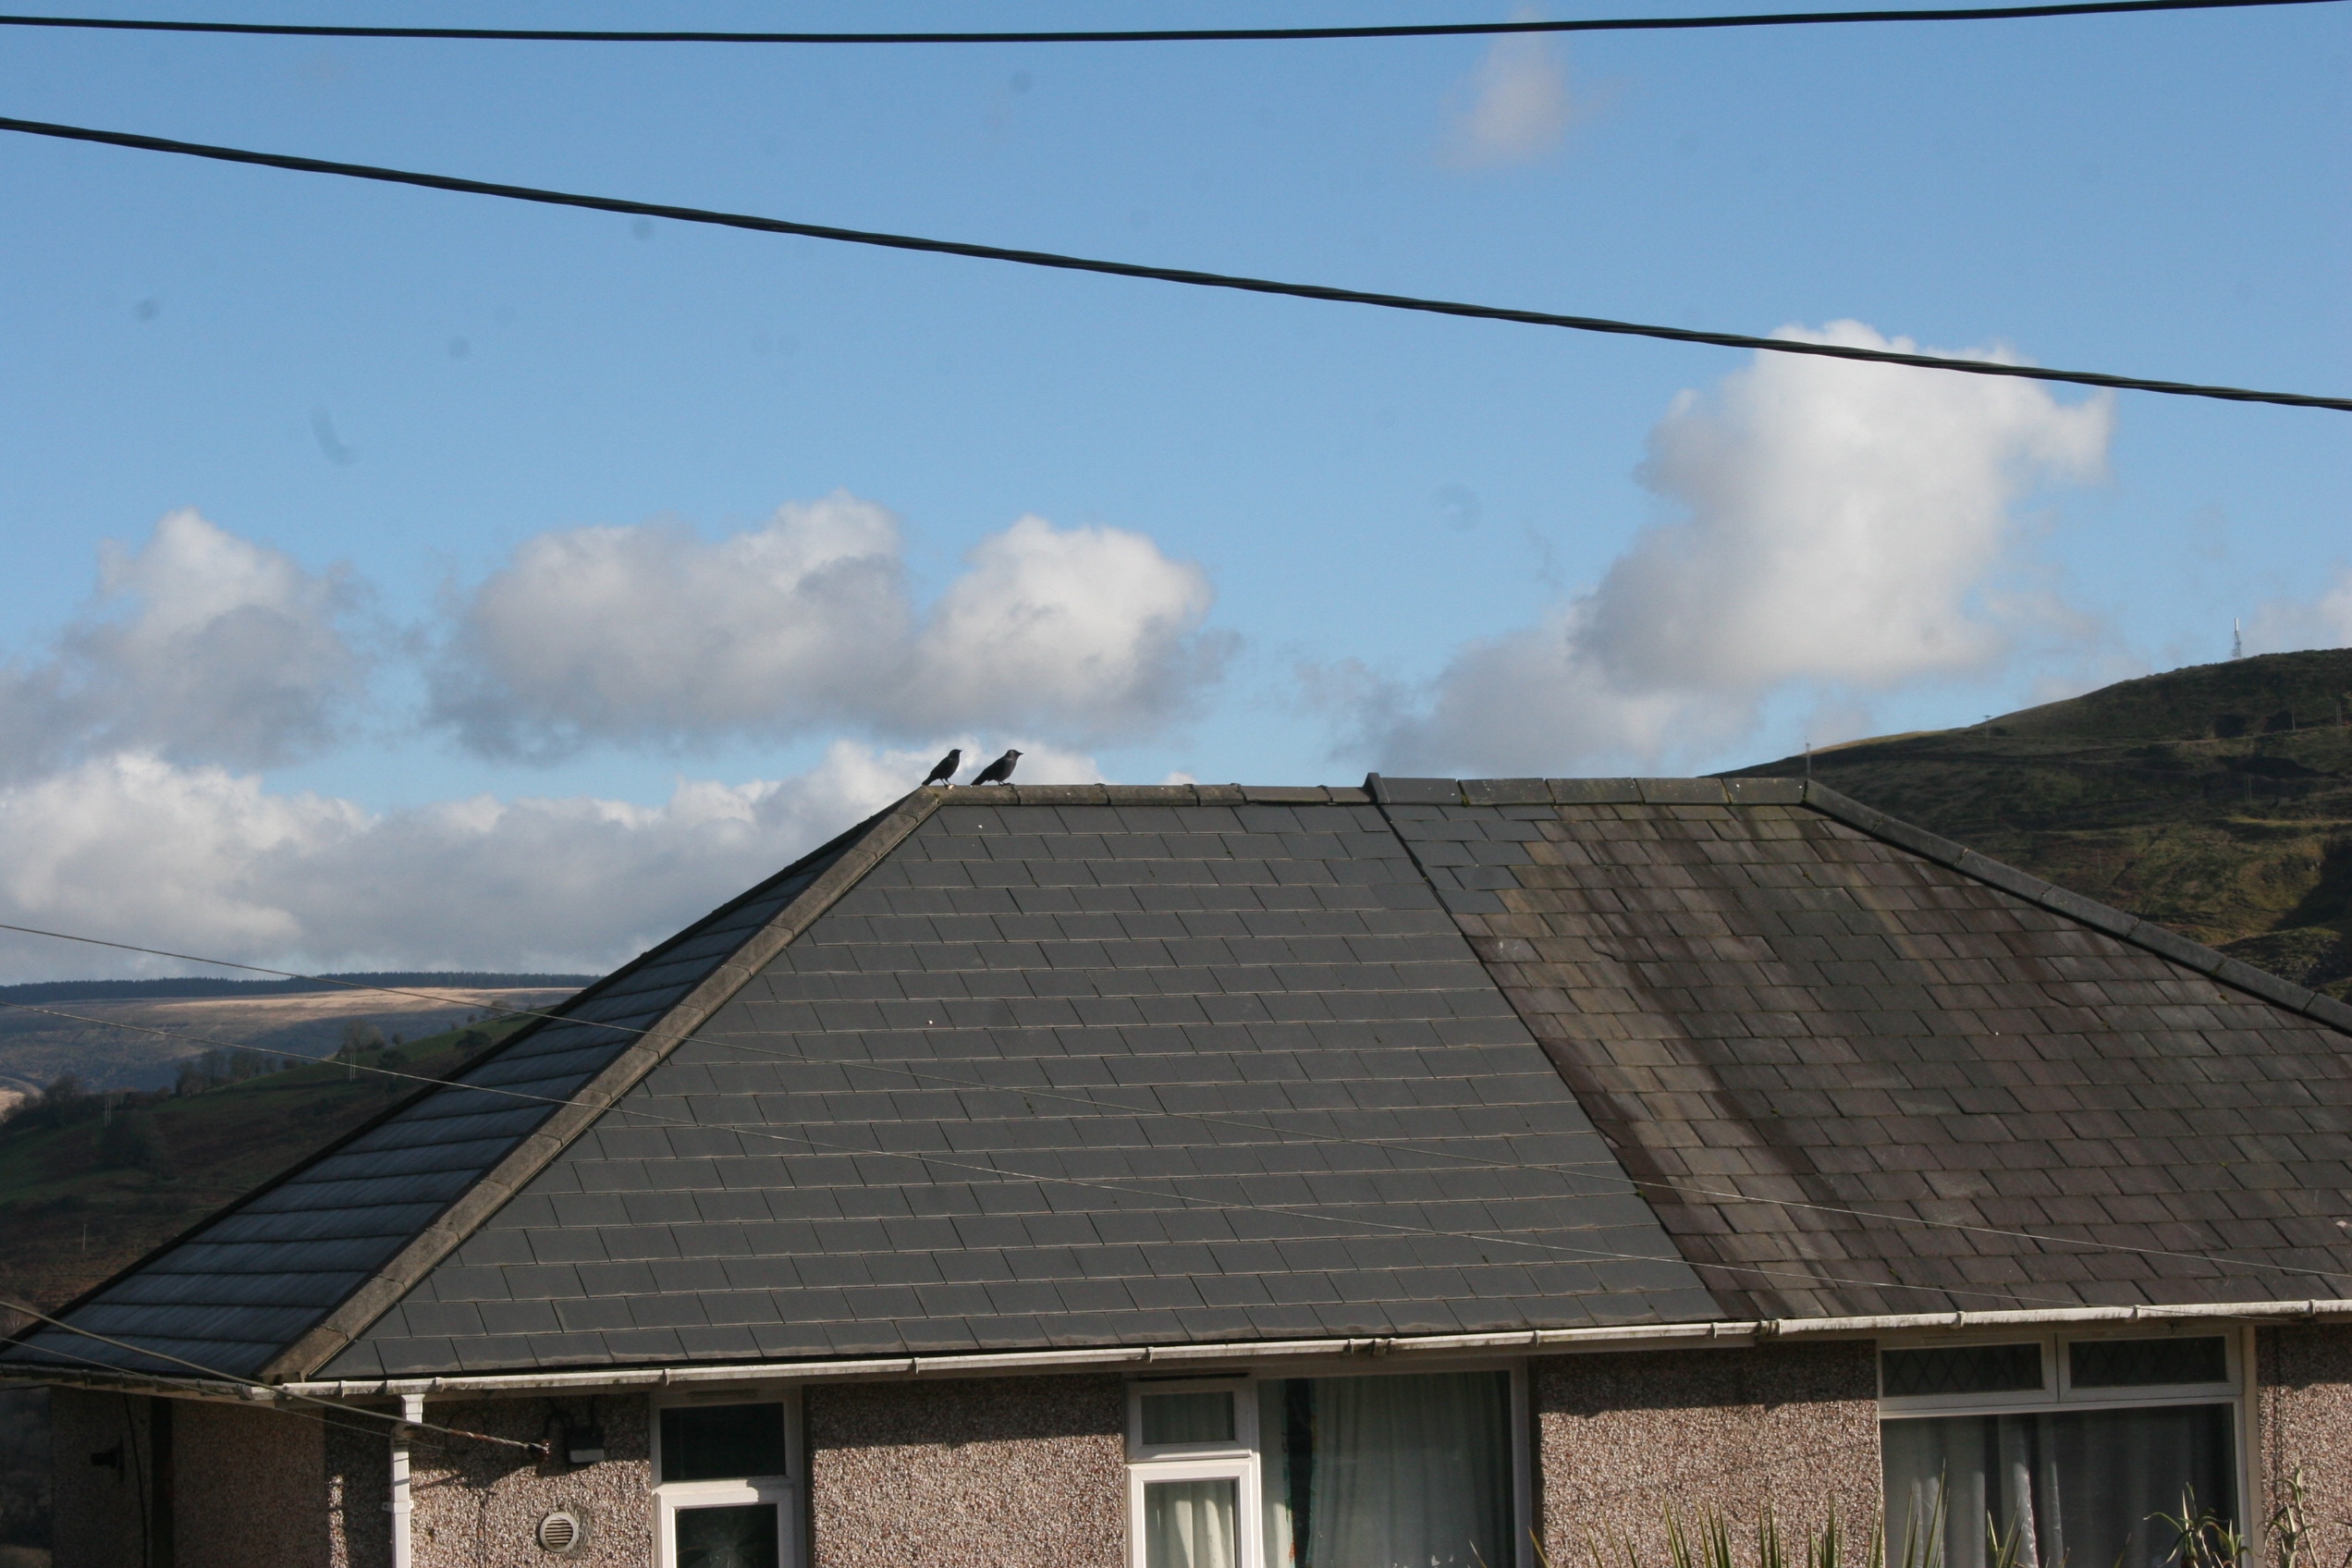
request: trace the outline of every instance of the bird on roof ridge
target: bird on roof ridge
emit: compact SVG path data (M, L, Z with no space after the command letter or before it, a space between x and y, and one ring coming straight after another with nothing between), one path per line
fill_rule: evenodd
M925 787L949 782L960 766L961 757L961 747L953 747L938 761L920 787Z
M1017 749L1009 749L1003 754L982 769L972 781L973 785L1009 784L1017 761L1023 753Z

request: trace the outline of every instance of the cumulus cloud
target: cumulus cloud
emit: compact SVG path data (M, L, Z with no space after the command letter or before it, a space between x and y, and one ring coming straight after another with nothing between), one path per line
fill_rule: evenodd
M51 776L0 790L0 921L293 969L431 968L604 971L684 925L907 791L929 768L933 747L894 752L841 741L809 772L779 780L681 781L658 806L585 797L498 800L489 795L379 814L316 792L273 793L259 778L134 752L88 759ZM0 964L15 979L143 970L98 949L12 935L0 943ZM1101 778L1091 757L1020 740L1023 782L1084 782ZM969 753L994 754L966 736Z
M2110 398L2062 405L2038 383L1766 353L1705 395L1682 393L1652 432L1642 481L1681 515L1644 530L1592 590L1554 607L1542 623L1464 646L1427 690L1409 691L1354 671L1326 673L1325 701L1355 716L1375 752L1395 769L1556 772L1609 759L1654 766L1664 755L1701 753L1745 731L1769 695L1797 682L1824 691L1884 691L1912 680L1985 672L2033 631L2081 631L2083 623L2026 577L2019 505L2040 487L2101 477L2113 422ZM1819 333L1786 328L1784 337L1917 352L1856 322L1840 322Z
M164 516L146 545L133 552L109 543L102 554L99 592L43 655L0 666L0 722L8 737L0 774L19 777L82 756L129 747L179 761L215 761L237 766L267 766L313 753L335 738L344 706L359 695L363 663L344 632L357 594L338 574L312 574L284 554L230 534L190 509Z
M1562 141L1574 116L1565 65L1554 42L1543 35L1497 35L1476 71L1459 92L1459 104L1449 135L1448 151L1453 163L1472 166L1485 166L1532 160L1552 152Z
M1026 516L971 551L965 570L937 604L912 651L911 668L891 703L900 725L966 721L1054 724L1091 734L1134 732L1181 712L1218 673L1231 640L1196 634L1214 599L1206 576L1195 565L1170 561L1147 536L1100 526L1060 531L1036 516Z
M457 629L433 678L433 715L484 754L557 754L594 741L683 745L733 736L777 737L839 722L905 736L955 725L1045 726L1084 738L1138 732L1182 710L1219 671L1227 640L1199 631L1214 596L1199 567L1168 558L1147 536L1098 526L1060 531L1033 516L982 542L935 606L920 615L909 596L898 521L883 508L841 492L816 502L785 506L762 527L713 544L679 526L594 527L539 535L456 607Z
M898 521L882 507L839 493L815 503L786 505L759 528L711 544L682 525L598 526L543 533L529 540L459 606L457 635L433 680L433 710L475 750L493 754L561 752L588 738L661 742L751 730L778 731L850 716L879 672L890 672L901 656L909 619Z

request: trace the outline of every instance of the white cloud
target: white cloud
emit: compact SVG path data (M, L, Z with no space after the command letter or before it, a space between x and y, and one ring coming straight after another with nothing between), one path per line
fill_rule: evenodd
M1985 672L2037 629L2079 637L2086 623L2028 581L2017 507L2038 487L2101 476L2113 421L2107 396L2064 406L2037 383L1763 352L1704 398L1684 392L1653 430L1642 480L1684 516L1644 530L1593 590L1555 607L1542 624L1464 646L1426 692L1358 681L1325 701L1353 714L1387 766L1555 773L1608 760L1655 766L1660 757L1701 753L1743 733L1770 692L1798 682L1833 691L1884 691L1907 682ZM1787 328L1784 337L1917 351L1847 321L1818 333Z
M82 755L131 746L183 761L217 761L242 766L270 766L314 752L335 738L341 708L359 694L362 663L343 633L356 594L339 576L310 573L286 555L232 535L189 509L164 516L145 546L131 552L111 544L103 549L99 592L43 657L0 667L0 718L10 740L0 769L18 777Z
M781 780L681 781L659 806L585 797L501 800L484 796L380 814L318 793L271 793L259 778L134 753L95 757L32 783L0 788L0 921L296 970L418 968L605 971L900 796L925 775L938 748L886 751L841 741L809 772ZM0 942L0 968L18 979L155 970L103 949L10 935ZM1090 782L1101 777L1091 757L1020 740L1022 782ZM967 761L974 767L997 750L965 736Z
M2262 605L2244 627L2244 648L2248 655L2313 648L2330 648L2352 645L2352 568L2339 568L2331 584L2313 598L2280 598Z
M1137 731L1184 710L1203 685L1215 679L1231 640L1195 635L1214 599L1207 576L1194 565L1169 560L1149 537L1102 526L1058 531L1043 519L1027 515L970 553L967 570L940 597L912 652L913 668L893 702L900 723L973 722L1052 724L1090 735Z
M761 528L711 544L676 526L594 527L538 535L457 607L458 628L435 675L433 712L477 752L551 755L593 741L683 745L737 735L775 737L838 722L902 736L959 725L1041 726L1084 737L1139 732L1181 711L1218 672L1226 641L1199 631L1213 595L1199 568L1167 558L1147 536L1102 527L1060 531L1031 516L983 542L926 618L908 598L897 520L879 506L839 492L815 503L788 505Z
M889 671L900 658L909 619L897 521L885 508L839 492L815 503L785 505L762 527L708 545L683 525L601 526L543 533L529 540L462 604L456 639L434 679L433 707L474 749L493 754L565 750L585 739L664 742L746 730L779 730L842 717L859 709L877 671Z
M1574 116L1565 65L1553 41L1541 35L1497 35L1476 71L1463 86L1447 148L1453 162L1474 167L1527 161L1550 153L1560 145Z

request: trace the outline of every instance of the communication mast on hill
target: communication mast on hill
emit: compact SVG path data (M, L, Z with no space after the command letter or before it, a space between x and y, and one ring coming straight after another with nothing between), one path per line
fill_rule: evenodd
M2242 630L2238 619L2233 619L2233 642L2231 658L2236 660L2243 658Z

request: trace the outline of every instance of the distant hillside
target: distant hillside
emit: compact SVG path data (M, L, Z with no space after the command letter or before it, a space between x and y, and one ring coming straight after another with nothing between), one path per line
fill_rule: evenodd
M243 1046L321 1059L336 1050L353 1023L370 1025L387 1036L416 1038L511 1011L539 1009L570 995L586 981L579 976L474 974L402 974L344 977L366 986L398 986L420 994L296 983L197 980L56 982L0 987L0 1104L70 1074L86 1089L155 1088L174 1084L182 1060L209 1048Z
M51 1092L19 1104L0 1123L0 1298L48 1309L99 1282L159 1243L447 1072L521 1025L513 1021L480 1023L390 1047L373 1046L344 1060L288 1066L252 1055L222 1050L195 1061L174 1091ZM0 1312L0 1329L15 1327L13 1316Z
M2258 656L2167 672L1958 729L1860 741L1732 772L1738 776L1813 777L1855 798L2076 890L2164 924L2287 977L2343 993L2352 982L2352 649Z
M590 983L595 975L457 972L367 972L265 980L239 980L207 977L73 981L0 985L0 1004L286 995L345 991L356 986L425 989L576 989Z

